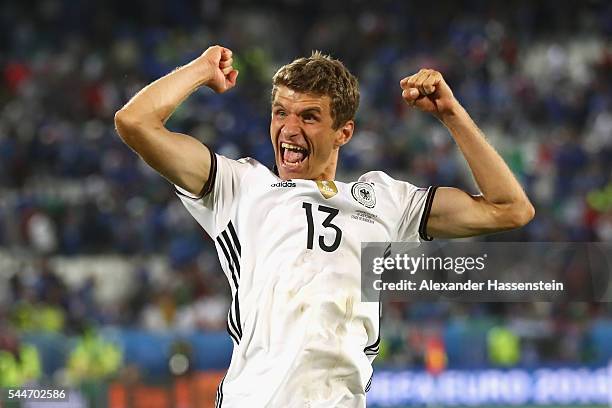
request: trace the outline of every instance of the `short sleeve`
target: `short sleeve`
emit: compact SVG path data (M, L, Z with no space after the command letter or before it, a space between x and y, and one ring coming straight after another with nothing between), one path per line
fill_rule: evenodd
M407 182L395 181L402 185L397 187L403 194L403 198L398 201L404 204L404 210L401 216L398 231L398 241L404 241L411 240L417 237L421 240L430 242L433 238L427 235L426 228L431 209L432 202L437 188L436 186L431 186L427 188L418 188Z
M221 155L216 154L211 152L211 174L200 196L195 196L175 184L175 191L185 207L210 236L217 236L225 228L231 217L237 202L237 197L240 193L243 178L251 167L245 159L233 160Z
M377 171L368 173L360 178L360 180L373 182L381 187L389 197L397 224L397 241L431 241L433 237L429 237L426 232L427 223L433 200L435 193L437 187L433 186L425 188L417 187L410 183L396 180L385 173Z

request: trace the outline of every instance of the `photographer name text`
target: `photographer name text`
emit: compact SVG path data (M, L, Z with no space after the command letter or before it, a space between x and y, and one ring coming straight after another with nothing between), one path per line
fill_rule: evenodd
M564 291L564 284L555 280L547 281L525 282L505 282L493 279L490 279L485 282L477 282L470 280L463 282L436 282L432 280L424 280L417 282L407 279L403 279L397 282L384 282L379 279L373 282L374 289L378 291L478 291Z

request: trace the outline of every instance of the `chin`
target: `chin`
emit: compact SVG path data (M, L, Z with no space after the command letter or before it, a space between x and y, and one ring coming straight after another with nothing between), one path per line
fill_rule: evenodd
M307 174L304 172L297 171L279 170L278 174L280 178L284 180L293 179L308 179Z
M308 169L306 163L307 159L297 164L293 164L285 163L282 159L277 162L278 174L281 179L308 179Z

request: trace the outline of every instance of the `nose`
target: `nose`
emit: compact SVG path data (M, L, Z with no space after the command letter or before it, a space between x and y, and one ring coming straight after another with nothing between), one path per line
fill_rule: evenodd
M282 126L281 131L281 135L287 137L294 136L300 134L300 125L299 118L293 114L289 114L285 119Z

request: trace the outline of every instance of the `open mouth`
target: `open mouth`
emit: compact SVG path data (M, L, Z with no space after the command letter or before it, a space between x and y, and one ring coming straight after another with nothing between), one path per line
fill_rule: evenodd
M308 157L309 153L308 149L297 145L285 142L281 142L281 156L283 164L291 168L296 168Z

